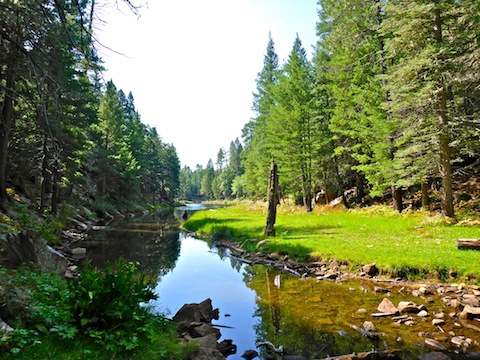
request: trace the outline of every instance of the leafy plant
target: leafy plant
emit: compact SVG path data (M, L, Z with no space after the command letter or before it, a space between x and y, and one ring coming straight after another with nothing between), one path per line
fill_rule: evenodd
M82 333L105 345L107 349L112 350L118 347L129 350L138 346L138 335L147 332L144 324L149 316L148 311L142 304L157 298L150 286L145 284L145 277L143 273L138 276L136 265L119 259L115 264L107 263L105 270L92 269L91 264L87 263L85 268L82 272L80 280L70 282L69 287L71 298L70 308L73 321Z

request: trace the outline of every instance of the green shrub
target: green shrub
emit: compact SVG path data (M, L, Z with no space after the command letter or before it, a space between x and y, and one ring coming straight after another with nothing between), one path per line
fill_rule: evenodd
M107 349L123 348L129 350L138 346L138 336L148 332L148 327L143 326L151 316L142 304L157 298L150 286L145 284L145 278L144 273L138 276L136 266L123 260L119 260L115 264L107 263L105 270L91 269L89 262L82 272L80 279L69 283L70 296L71 302L70 307L72 318L80 332L92 338L97 342L105 345Z
M55 274L42 273L35 267L25 267L12 271L0 267L0 317L16 329L5 336L0 336L0 358L27 360L52 358L63 360L82 358L102 359L181 359L191 350L179 343L174 328L163 315L153 314L143 303L156 297L150 287L145 285L143 275L137 275L136 265L119 260L116 264L108 264L105 272L93 268L88 263L79 280L73 280L67 283Z

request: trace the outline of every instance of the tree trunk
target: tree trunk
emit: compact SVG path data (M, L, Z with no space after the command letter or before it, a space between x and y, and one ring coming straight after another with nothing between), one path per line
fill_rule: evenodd
M395 211L402 212L403 210L403 194L402 189L392 185L391 188L392 193L393 207Z
M59 165L58 160L55 160L54 164L53 165L53 173L52 178L53 182L52 189L52 198L51 202L52 210L52 214L57 214L59 201L60 185L59 187L60 178L58 168L59 170Z
M11 130L14 126L13 107L15 96L15 90L14 90L16 79L16 65L18 61L17 56L17 51L13 49L10 55L10 60L7 66L6 73L5 93L3 101L3 106L0 112L0 207L3 207L7 198L6 188L7 174L6 172L8 159L8 150Z
M429 191L429 187L427 182L422 182L421 186L422 202L422 208L425 210L429 210L430 206Z
M394 210L401 212L403 211L403 207L402 190L396 187L393 183L391 186L391 190ZM379 50L380 50L381 66L382 70L381 71L384 76L382 80L382 84L385 89L387 84L385 75L387 74L385 47L385 43L383 37L380 37ZM382 2L378 0L375 0L376 4L376 12L378 25L381 26L383 22L383 17ZM393 136L388 136L388 144L389 146L388 151L389 159L393 160L395 155L394 140ZM390 102L390 95L389 91L385 91L384 96L385 102ZM388 113L386 113L386 119L388 122Z
M349 204L347 198L346 198L342 180L341 176L340 176L338 164L336 156L333 157L335 171L336 175L337 185L341 194L343 203L346 208L349 208Z
M311 212L312 210L312 196L310 194L306 194L308 195L303 196L303 199L304 207L307 212Z
M266 226L264 232L265 235L270 236L270 235L274 236L275 232L274 225L276 221L276 210L279 203L278 173L277 164L272 159L272 163L270 171L269 183L268 204L267 217L266 222Z
M43 214L46 204L47 183L49 182L47 178L49 175L48 166L47 145L47 136L44 136L43 150L42 165L42 179L41 184L40 201L39 212Z
M457 242L457 249L463 249L480 250L480 239L458 239Z
M356 203L362 205L363 203L363 199L365 195L364 188L364 176L361 174L357 172L356 175Z
M449 135L449 123L447 113L447 97L445 85L441 73L437 81L438 88L437 99L439 127L440 164L439 169L440 175L442 178L442 211L445 216L454 217L453 196L452 174L451 159L451 155ZM434 11L435 23L434 21L435 39L438 44L443 43L442 24L442 20L440 10L438 7L438 0L436 1L437 7Z

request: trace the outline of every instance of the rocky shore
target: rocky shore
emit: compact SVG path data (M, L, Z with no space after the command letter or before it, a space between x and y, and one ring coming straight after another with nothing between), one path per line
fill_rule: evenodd
M176 326L180 338L182 342L198 345L198 348L189 360L224 360L229 355L236 353L237 347L233 344L232 340L225 340L218 342L221 336L219 325L212 324L212 320L218 320L219 316L219 309L213 308L211 299L207 299L199 303L185 304L174 316L172 321Z
M420 330L418 335L424 341L414 344L436 352L440 352L444 355L443 359L452 358L448 354L465 356L470 359L480 359L480 287L474 284L458 283L417 283L398 278L390 278L381 274L375 264L367 264L358 269L358 272L352 272L349 264L335 261L298 262L286 256L275 253L261 253L262 242L258 244L259 252L247 252L236 243L225 241L215 241L216 246L228 247L231 251L230 256L248 264L259 264L270 267L283 273L291 274L300 278L314 278L318 281L328 281L345 282L352 279L362 279L370 286L365 286L365 291L372 291L380 294L384 293L385 297L376 309L358 309L370 313L373 321L362 324L352 324L351 328L372 339L381 338L382 334L375 332L375 319L384 318L389 318L395 326L413 326L419 323L429 322L437 331L429 332ZM433 311L429 309L429 303L433 302L433 298L440 299L443 304L440 310ZM394 304L388 299L391 293L403 295L407 300ZM472 336L464 336L463 333L466 328ZM411 301L412 297L419 301ZM191 234L198 237L198 234Z

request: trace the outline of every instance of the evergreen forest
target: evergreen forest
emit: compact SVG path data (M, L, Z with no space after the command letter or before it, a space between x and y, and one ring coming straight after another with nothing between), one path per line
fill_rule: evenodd
M159 205L172 202L178 193L180 163L173 145L163 143L157 130L142 123L132 95L116 88L112 80L104 82L102 61L97 52L103 45L98 43L94 34L96 24L102 21L95 1L62 0L22 1L7 0L0 3L0 207L5 210L10 199L20 196L41 212L57 213L59 205L67 198L70 203L75 199L91 202L100 210L120 209L124 211L137 204ZM134 13L138 10L131 2L123 0Z
M318 0L317 44L311 61L297 34L287 60L280 65L272 35L268 40L263 69L258 73L252 107L255 115L243 128L243 145L237 140L231 143L229 151L220 148L215 165L211 159L206 168L181 169L181 194L186 197L215 198L247 197L264 199L267 193L268 173L273 158L278 165L281 192L310 211L314 200L329 200L342 195L345 205L387 202L400 212L407 206L441 209L444 216L455 216L455 205L473 201L477 211L479 204L473 193L478 189L480 157L480 2L476 0Z

